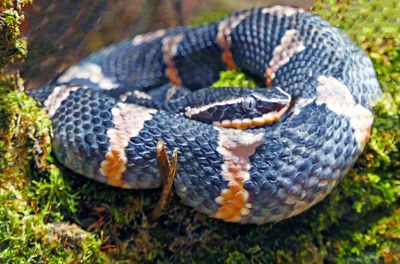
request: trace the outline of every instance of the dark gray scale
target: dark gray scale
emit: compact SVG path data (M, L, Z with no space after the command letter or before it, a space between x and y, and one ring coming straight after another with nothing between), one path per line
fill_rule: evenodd
M305 13L301 14L302 22L299 29L307 46L306 52L309 54L303 57L308 59L311 62L305 67L320 67L322 75L331 76L336 78L346 85L350 91L356 103L361 103L365 108L369 108L371 103L371 98L378 98L381 92L379 86L373 66L368 56L351 41L348 36L338 29L331 26L328 22L321 19L317 16L309 13ZM315 56L317 50L317 55L321 54L323 56Z
M134 46L131 40L127 40L112 49L110 53L105 57L101 57L101 61L99 63L105 73L116 77L121 86L129 88L136 87L140 90L150 87L158 86L164 83L168 82L168 80L164 74L165 65L162 59L161 44L159 40L148 43L148 45L142 45L138 47Z
M249 90L253 88L231 87L217 87L219 88L211 87L207 87L202 89L194 91L181 97L174 100L169 101L165 107L169 107L173 109L177 109L177 112L184 112L187 107L198 107L219 102L223 103L226 100L240 98L244 96L249 94Z
M148 95L151 96L154 101L162 103L168 103L172 101L180 100L182 98L192 93L189 89L183 87L179 87L175 85L169 83L167 84L162 86L148 91Z
M163 111L160 111L152 115L152 119L145 122L144 127L136 137L130 139L129 145L124 149L128 158L127 170L124 180L133 186L137 186L139 181L141 186L155 187L161 185L161 180L154 169L152 176L140 174L146 168L157 168L157 158L155 150L155 145L158 140L163 140L169 156L171 156L174 149L178 149L178 165L177 174L174 182L177 193L184 197L188 197L184 201L188 204L195 207L200 208L205 212L210 213L214 211L218 208L218 204L214 203L214 198L219 196L222 189L226 188L227 184L227 180L218 177L223 160L221 156L215 151L218 146L217 138L218 132L210 126L197 122L184 119L180 116L175 114L170 114Z
M262 9L254 9L252 15L244 19L231 33L232 44L231 49L235 63L247 73L256 77L261 80L265 80L264 77L267 66L272 58L273 54L274 48L280 44L282 37L287 30L285 25L296 24L298 14L287 18L286 16L279 18L269 14L262 14Z
M221 60L222 50L217 41L218 23L212 23L212 24L191 29L185 31L183 38L179 43L176 54L174 57L175 66L177 70L183 86L185 87L189 87L194 90L208 86L219 79L219 72L226 69L226 64Z
M165 73L166 65L164 61L164 54L162 50L162 39L166 36L178 34L183 31L183 27L166 31L165 35L159 38L147 41L144 40L142 44L136 46L133 42L133 39L126 40L102 49L98 52L91 55L72 68L76 67L84 69L90 64L98 65L101 69L101 74L107 79L116 84L115 88L126 90L130 89L141 90L147 90L154 87L157 87L170 81ZM93 79L85 77L81 78L78 70L74 78L66 80L62 80L76 84L92 86L97 86L101 80Z
M309 98L315 95L315 89L309 89L311 88L315 88L318 86L318 82L315 77L321 75L321 69L320 67L323 56L316 56L314 60L315 51L306 49L306 50L300 53L294 54L290 59L288 63L280 67L277 71L274 79L272 84L282 87L292 95L298 97Z
M267 143L260 147L250 159L253 166L250 172L250 180L246 182L244 186L250 193L249 201L253 206L254 213L260 215L257 221L262 221L263 217L276 217L295 210L307 203L314 201L317 197L330 191L338 181L342 178L358 157L357 145L351 125L344 125L349 121L345 117L336 115L324 106L317 107L314 103L303 108L304 114L300 114L284 122L274 129L267 129L265 136ZM338 153L345 153L349 154L339 157ZM279 191L280 195L276 195Z
M106 182L106 178L100 175L98 171L100 162L102 161L109 148L109 140L107 134L107 130L114 127L111 110L116 106L117 102L111 98L106 97L102 94L89 89L82 88L70 93L69 97L65 99L57 110L52 118L52 123L54 135L53 144L54 153L59 161L67 167L82 175L104 182Z
M41 87L38 89L36 89L26 92L26 94L32 97L37 101L38 105L43 107L43 105L46 100L50 95L53 91L54 87L50 85L46 85L46 86Z
M348 42L348 47L353 46L345 35L342 34L338 29L334 28L327 23L321 23L318 17L307 13L303 13L298 16L299 23L291 26L287 29L297 29L301 34L301 39L306 47L303 51L292 55L288 63L281 66L277 71L273 84L282 86L289 92L293 94L302 94L302 97L311 97L316 92L312 89L305 89L304 84L315 88L317 85L316 80L318 76L322 75L338 77L342 74L345 59L348 55L346 49L336 47L337 43Z
M360 50L354 46L348 53L347 59L342 67L342 75L338 77L339 80L346 84L350 91L356 103L360 104L364 107L368 109L374 100L373 98L378 98L381 94L381 90L375 88L381 86L376 78L376 74L373 67L372 63L368 56L361 50Z
M136 104L150 108L159 109L163 109L163 106L170 101L178 100L192 92L188 88L180 87L170 83L168 83L159 87L153 88L145 93L139 90L135 90L131 88L127 87L115 89L107 90L103 91L104 94L122 102L132 104ZM172 108L170 110L174 112Z

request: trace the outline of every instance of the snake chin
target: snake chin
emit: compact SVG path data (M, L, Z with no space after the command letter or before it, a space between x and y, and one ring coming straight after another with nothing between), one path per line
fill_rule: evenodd
M265 114L260 117L240 119L228 120L224 120L220 122L215 120L212 124L215 126L228 128L245 129L259 127L265 125L271 125L279 120L282 116L289 109L289 105L287 105L279 111L270 112Z

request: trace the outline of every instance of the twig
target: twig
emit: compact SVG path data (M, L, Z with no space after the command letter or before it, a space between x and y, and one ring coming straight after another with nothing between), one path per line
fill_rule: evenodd
M152 213L152 218L155 219L159 217L162 209L165 207L165 204L169 194L170 194L172 186L176 172L177 166L177 150L175 149L172 156L171 163L169 160L163 140L159 140L156 145L156 149L158 157L158 165L161 176L162 182L162 194L157 204Z

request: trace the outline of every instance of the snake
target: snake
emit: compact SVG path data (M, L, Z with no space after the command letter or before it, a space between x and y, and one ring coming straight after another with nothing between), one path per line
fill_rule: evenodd
M27 93L45 108L52 121L53 130L52 147L58 161L76 173L116 187L136 189L159 188L162 182L157 163L156 144L160 139L164 142L169 156L177 149L177 167L174 182L174 191L185 204L208 216L229 222L260 224L279 221L301 213L326 197L356 162L369 138L373 121L372 104L382 93L372 62L365 52L356 46L345 33L306 9L280 5L239 11L206 25L164 29L142 34L104 48L75 64L53 81ZM239 70L254 79L258 88L240 87L211 87L220 77L220 71Z

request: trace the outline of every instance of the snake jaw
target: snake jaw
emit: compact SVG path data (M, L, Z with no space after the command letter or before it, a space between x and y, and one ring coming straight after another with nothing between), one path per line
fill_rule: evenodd
M278 87L272 88L261 88L255 89L241 88L243 89L240 94L236 94L231 98L224 100L213 102L196 107L185 107L185 114L188 118L206 123L210 123L215 126L228 128L245 129L276 123L290 108L292 102L292 98L289 94Z
M251 119L247 118L240 120L241 119L227 120L223 120L222 122L216 121L213 122L213 125L219 127L231 128L242 129L246 129L260 126L267 125L265 124L271 125L281 119L282 115L288 111L290 107L290 103L282 108L278 111L275 111L264 114L260 117L256 117Z

